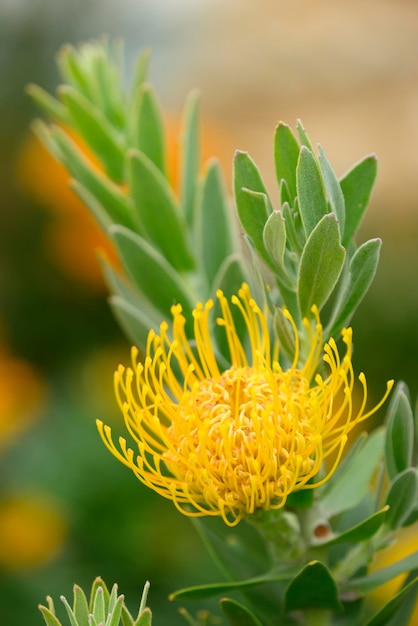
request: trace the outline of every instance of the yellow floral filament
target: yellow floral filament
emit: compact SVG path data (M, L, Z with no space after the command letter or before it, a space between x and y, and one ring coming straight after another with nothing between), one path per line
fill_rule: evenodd
M138 351L132 348L132 368L119 367L115 375L115 392L129 434L136 444L139 454L135 454L122 437L117 448L113 441L110 427L98 420L98 429L107 448L146 485L164 497L172 500L177 508L187 516L220 515L230 527L259 509L283 508L290 493L303 488L315 488L330 478L341 457L349 432L378 409L385 400L394 381L389 382L384 397L372 410L366 412L367 387L364 375L358 376L363 390L363 400L359 411L353 411L354 372L351 361L352 347L352 330L345 328L341 334L347 353L341 358L333 338L323 347L322 329L317 309L313 308L315 326L304 320L310 343L307 359L300 365L300 342L296 326L288 311L284 312L294 331L296 348L293 364L284 370L277 360L279 349L276 339L271 346L268 314L261 311L245 283L230 303L221 291L217 293L221 314L216 323L225 329L230 355L231 367L221 372L214 352L210 332L210 312L214 303L199 304L194 311L194 349L188 341L185 332L185 320L180 305L173 306L172 340L168 335L168 324L161 324L160 333L149 332L144 364L137 363ZM245 323L249 341L248 354L236 331L231 304L238 310ZM320 481L312 482L331 453L337 455L334 465ZM322 359L329 371L326 379L316 373L324 349Z

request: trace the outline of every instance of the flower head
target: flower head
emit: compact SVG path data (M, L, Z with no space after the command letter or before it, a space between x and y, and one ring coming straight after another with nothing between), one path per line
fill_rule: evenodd
M334 339L323 345L322 329L317 309L313 308L315 325L303 320L309 345L304 363L300 363L301 353L297 328L288 311L283 311L295 331L295 353L293 361L286 370L279 364L279 342L269 337L269 313L261 311L245 283L230 303L220 290L217 294L221 315L216 321L225 331L230 355L230 367L221 368L212 343L210 329L212 299L204 305L199 303L194 311L194 343L188 342L185 331L186 321L179 304L172 307L173 322L171 339L167 323L161 323L160 334L150 331L144 364L137 362L138 350L132 349L133 368L120 367L115 374L116 394L128 431L138 448L138 455L120 437L118 450L113 441L110 428L98 420L98 428L105 444L120 461L131 468L140 481L174 503L179 510L189 516L220 515L228 525L236 525L243 517L261 509L283 508L289 494L299 489L317 487L330 477L341 456L350 430L377 410L387 397L391 384L381 402L370 411L366 411L367 388L364 374L358 376L364 392L359 411L353 409L354 372L351 361L353 331L344 328L342 336L347 351L341 359ZM337 457L335 464L320 481L312 482L326 459L333 451ZM248 346L238 336L231 307L241 316L246 326ZM328 369L326 378L315 372L322 360Z

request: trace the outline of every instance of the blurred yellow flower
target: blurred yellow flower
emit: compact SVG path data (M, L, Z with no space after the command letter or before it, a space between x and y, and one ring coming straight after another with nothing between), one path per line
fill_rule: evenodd
M60 512L49 502L40 497L32 495L23 496L19 495L0 501L0 567L14 571L39 567L52 558L64 542L67 532L66 524Z
M407 557L418 550L418 522L408 527L403 528L397 536L395 541L388 547L376 553L370 568L370 573L376 572L395 563L400 560ZM401 574L383 585L379 586L369 594L368 599L373 606L374 610L386 604L389 598L393 597L399 592L407 577L407 574ZM418 599L415 605L415 609L411 617L410 624L412 626L418 625Z
M364 392L360 409L355 413L352 403L354 376L351 360L352 330L344 329L342 336L347 353L341 358L333 338L323 347L322 329L317 309L313 308L315 320L314 329L305 318L304 325L309 341L307 356L302 364L299 334L289 311L283 311L293 328L296 348L293 362L287 370L279 364L279 343L270 340L268 312L261 311L245 283L231 302L245 323L249 340L249 358L236 330L230 303L220 290L217 295L222 313L216 324L224 328L229 348L231 366L220 370L210 335L210 311L214 303L210 300L204 305L199 303L194 311L194 349L190 346L185 333L185 321L180 304L173 306L173 339L169 339L168 324L161 324L160 334L150 331L144 364L137 363L137 349L132 350L133 368L119 367L115 377L116 395L129 433L136 442L139 452L137 456L122 437L119 451L113 442L110 427L98 421L99 432L108 449L146 485L173 502L182 513L190 516L219 515L230 527L258 509L275 509L283 507L289 494L296 490L316 487L328 480L339 461L351 429L376 411L386 398L392 383L388 384L386 394L377 406L366 412L367 387L364 375L358 376ZM310 482L321 469L324 460L336 450L336 462L317 483ZM322 360L330 371L325 378L316 373L324 349Z

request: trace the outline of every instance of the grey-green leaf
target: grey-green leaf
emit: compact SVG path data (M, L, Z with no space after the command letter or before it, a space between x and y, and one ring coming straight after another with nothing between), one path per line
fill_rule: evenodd
M209 165L203 183L196 223L195 254L200 256L204 271L210 286L212 285L216 275L225 259L232 253L234 248L231 222L230 209L219 163L213 159Z
M347 245L350 239L357 230L360 224L371 195L377 172L377 161L376 156L372 155L365 158L354 166L340 181L341 188L345 199L346 218L343 244Z
M306 565L290 583L286 591L284 601L285 611L290 611L312 609L331 610L336 611L341 610L342 606L338 596L338 589L331 573L325 565L318 561L312 561Z
M316 159L313 153L303 145L300 151L296 174L297 190L300 212L305 232L307 237L312 232L323 216L329 213L324 187L320 170Z
M284 256L286 245L286 230L285 221L280 210L274 210L268 218L263 230L263 236L264 246L271 258L273 262L279 270L283 270Z
M165 174L165 138L163 120L157 97L153 88L148 84L144 84L135 95L135 113L136 117L134 125L134 131L132 139L132 146L143 152L158 169Z
M361 501L368 491L370 481L383 454L384 449L385 433L383 429L378 429L371 433L363 446L351 457L350 462L345 467L344 472L340 472L336 478L331 478L321 500L321 507L325 515L330 517L355 507Z
M174 194L162 173L146 155L138 151L131 151L129 161L129 180L136 211L136 215L140 226L150 241L156 246L170 264L179 271L190 270L193 266L193 261L186 240L186 225L179 211Z
M338 224L334 214L329 214L323 216L310 235L303 250L299 269L298 284L298 294L300 309L303 316L309 315L313 305L317 306L320 311L332 292L340 275L345 260L345 250L341 245Z
M418 476L416 468L407 468L393 480L387 497L386 504L390 507L386 515L385 523L388 528L392 530L401 527L418 504Z
M74 585L74 614L79 626L83 626L88 624L89 610L87 599L82 589L78 585Z
M345 203L344 198L340 184L331 165L328 160L322 146L319 145L319 161L327 193L332 209L338 220L341 236L342 239L345 226Z
M282 180L286 181L288 191L290 195L290 202L293 206L293 201L297 194L296 185L296 170L299 154L299 145L290 127L282 122L280 122L276 129L274 137L274 156L277 181L280 186Z
M327 336L334 336L339 333L344 326L348 324L352 316L360 303L366 294L371 284L376 273L380 255L381 243L381 239L371 239L360 246L356 251L350 261L348 271L343 280L339 292L339 296L331 319L325 334Z
M171 316L170 309L173 304L181 303L186 316L190 314L195 299L186 289L185 284L181 277L155 248L142 238L132 231L122 226L113 226L110 231L119 252L121 259L128 274L139 289L157 309L161 311L168 320ZM158 289L154 288L158 284Z
M153 320L144 315L142 311L120 296L111 296L109 299L109 304L115 317L126 335L133 344L144 350L146 348L148 335L151 328L158 332L158 327Z
M181 139L181 203L183 211L183 215L190 227L192 226L195 218L195 210L198 187L198 178L200 161L199 120L199 93L195 90L190 93L187 99L184 115Z
M405 383L399 383L394 391L388 408L387 417L387 428L385 452L387 471L391 480L411 465L412 459L414 439L414 420L407 389Z
M42 614L44 619L47 626L62 626L61 622L57 619L57 618L49 609L42 605L38 605L40 606L38 607Z
M344 590L348 590L353 591L360 595L364 595L371 592L374 589L384 584L397 576L406 572L414 570L418 568L418 551L415 552L389 566L372 573L368 573L367 575L351 579L345 583Z
M105 167L108 174L112 179L119 182L123 180L124 150L123 140L99 109L92 104L87 98L70 86L66 85L59 88L59 94L63 102L71 116L73 124L79 133L87 142L96 155L97 155Z

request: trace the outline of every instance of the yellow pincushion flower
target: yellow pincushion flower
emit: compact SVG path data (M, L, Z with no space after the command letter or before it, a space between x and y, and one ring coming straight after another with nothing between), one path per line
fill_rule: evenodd
M119 450L113 442L110 427L98 421L99 432L108 449L146 485L173 502L182 513L191 516L220 515L230 527L259 509L283 508L290 493L299 489L317 487L330 477L342 454L350 430L377 410L385 400L393 383L388 384L386 393L378 405L366 412L367 387L364 375L359 376L363 391L363 400L359 411L353 411L354 374L351 360L353 331L344 328L342 337L347 353L341 359L334 339L323 345L322 329L317 309L313 308L315 327L304 319L309 346L305 360L300 364L301 353L297 328L288 311L283 311L293 328L295 339L295 355L292 363L286 370L279 364L279 341L270 339L268 311L263 312L251 296L248 286L244 284L231 302L244 320L248 337L248 347L238 338L230 303L221 291L217 295L222 315L215 321L225 330L230 356L230 367L221 369L211 341L210 325L213 300L198 305L194 311L194 342L189 344L185 331L186 321L179 304L172 307L173 325L170 339L167 323L161 323L160 334L150 331L144 364L137 362L138 349L132 349L133 368L119 367L115 375L116 394L128 431L138 448L138 456L121 437ZM335 464L320 481L311 481L319 472L325 459L333 452L338 456ZM322 359L329 371L326 378L316 373L324 348Z

